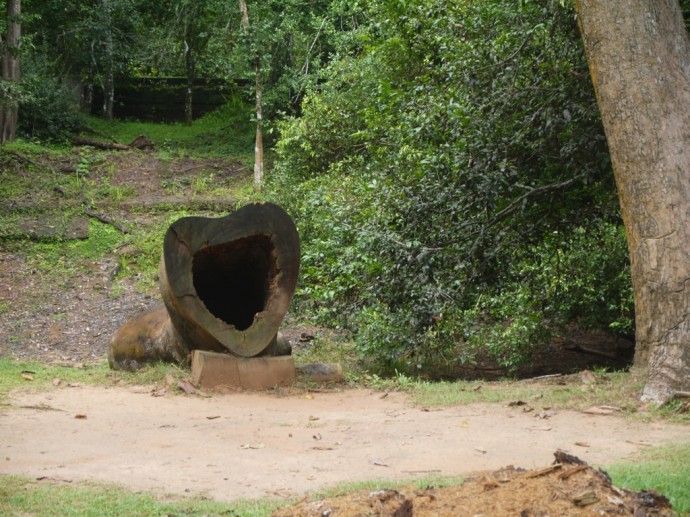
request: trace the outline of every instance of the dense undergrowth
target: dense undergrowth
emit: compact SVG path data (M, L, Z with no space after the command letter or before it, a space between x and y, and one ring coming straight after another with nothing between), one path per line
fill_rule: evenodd
M558 2L451 2L436 0L394 4L370 2L367 20L343 46L303 102L301 115L284 122L269 196L284 205L297 221L303 244L303 265L296 307L315 315L319 322L352 330L361 353L400 371L433 373L438 363L471 363L486 352L509 372L520 368L544 344L573 325L633 337L633 304L626 245L606 144L572 10Z

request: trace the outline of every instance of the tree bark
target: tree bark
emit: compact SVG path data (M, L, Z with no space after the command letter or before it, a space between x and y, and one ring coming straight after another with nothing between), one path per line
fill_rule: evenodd
M20 66L19 47L21 31L20 17L21 11L20 0L7 0L7 32L3 44L2 80L10 83L4 90L10 93L0 102L0 143L4 143L15 139L18 115L18 103L10 85L20 79Z
M185 122L188 126L192 124L193 116L193 88L195 77L195 65L192 47L186 37L184 41L185 51L185 58L186 80L187 81L185 99Z
M114 46L112 30L112 6L110 0L102 0L102 5L105 24L105 65L104 98L104 116L106 120L113 120L114 95Z
M240 12L241 13L242 21L241 23L244 35L247 36L249 32L249 22L248 11L247 7L246 0L238 0Z
M254 176L254 190L258 192L262 188L264 177L263 140L262 127L262 96L261 73L261 68L260 57L256 55L255 62L255 70L256 124L255 153Z
M257 50L255 53L254 59L255 77L255 99L256 121L255 153L254 176L254 190L258 192L262 188L264 177L264 173L262 117L262 95L261 70L261 61ZM246 0L238 0L240 12L242 19L241 24L244 36L249 36L249 21L248 10Z
M85 113L90 114L92 110L93 97L94 85L94 68L93 64L90 64L85 86L84 86L82 94L80 106L81 110Z
M591 74L608 142L628 240L636 310L636 346L635 363L648 369L649 376L642 397L646 401L665 403L678 392L690 390L690 156L690 122L687 112L690 101L690 44L678 0L575 0L576 8Z

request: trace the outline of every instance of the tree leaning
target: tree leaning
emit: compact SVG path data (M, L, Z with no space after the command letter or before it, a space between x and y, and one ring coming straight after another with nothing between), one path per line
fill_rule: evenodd
M655 403L665 403L681 392L690 392L690 149L690 120L687 115L690 104L690 44L678 0L576 0L575 4L590 70L608 142L626 230L631 261L636 317L636 365L647 367L649 376L642 398Z

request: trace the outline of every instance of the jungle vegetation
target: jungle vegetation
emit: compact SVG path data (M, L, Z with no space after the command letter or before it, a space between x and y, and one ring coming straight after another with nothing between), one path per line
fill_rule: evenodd
M391 370L431 374L438 365L468 364L486 357L512 373L528 362L536 351L575 328L593 329L635 340L635 320L628 251L610 157L574 8L569 0L487 0L480 2L439 0L208 1L180 0L158 3L135 0L23 0L22 7L21 79L14 84L3 82L2 101L19 105L17 137L42 143L63 141L86 125L82 110L91 108L93 88L104 91L103 118L111 117L118 79L136 77L185 77L192 89L197 78L220 78L237 87L253 125L261 122L269 160L265 183L255 198L281 203L297 222L302 242L302 272L293 311L309 321L350 331L362 355ZM0 30L11 25L5 15ZM249 23L242 21L244 3Z

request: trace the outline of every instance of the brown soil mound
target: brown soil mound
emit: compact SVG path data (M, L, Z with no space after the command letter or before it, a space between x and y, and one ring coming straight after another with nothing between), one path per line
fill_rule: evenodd
M548 467L528 471L510 466L497 471L476 476L459 486L440 488L429 487L422 490L381 490L373 492L362 491L317 501L305 499L293 506L274 513L272 517L355 517L373 515L391 517L431 516L436 517L483 516L561 516L600 515L675 516L667 499L653 492L636 493L614 487L606 473L592 468L577 458L558 450L555 463Z

